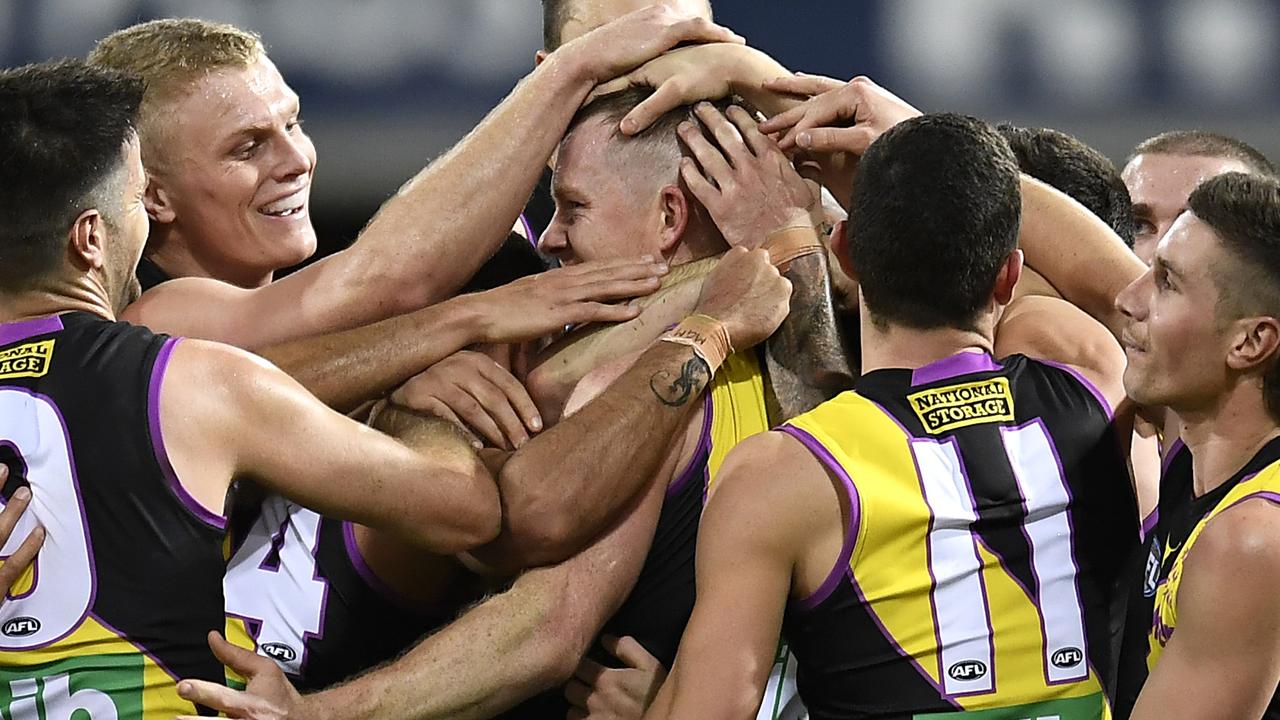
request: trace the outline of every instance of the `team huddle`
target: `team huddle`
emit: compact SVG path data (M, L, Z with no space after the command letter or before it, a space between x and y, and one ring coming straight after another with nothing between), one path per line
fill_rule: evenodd
M0 587L0 718L20 720L550 718L943 719L1280 718L1280 172L1245 142L1207 131L1166 131L1139 145L1122 168L1065 133L920 110L863 76L848 81L792 72L712 20L708 0L544 0L544 47L533 70L470 134L402 186L348 248L275 280L317 250L309 203L318 154L300 124L300 103L254 33L204 20L155 20L109 34L86 57L0 70Z

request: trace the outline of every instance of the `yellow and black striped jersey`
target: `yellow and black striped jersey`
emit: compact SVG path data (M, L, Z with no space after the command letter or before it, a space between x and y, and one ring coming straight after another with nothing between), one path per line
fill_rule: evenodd
M862 377L857 387L781 428L804 443L840 482L851 508L842 554L823 586L811 596L788 605L783 631L799 663L799 691L813 718L945 718L1094 720L1110 716L1106 694L1113 642L1112 619L1124 551L1138 542L1136 502L1105 399L1075 371L1015 355L998 362L986 354L962 353L917 370L876 370Z

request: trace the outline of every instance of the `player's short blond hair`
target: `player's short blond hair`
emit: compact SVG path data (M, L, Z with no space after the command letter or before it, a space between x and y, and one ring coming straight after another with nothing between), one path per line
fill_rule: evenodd
M180 96L194 81L218 69L249 67L266 53L259 35L227 24L195 19L160 19L139 24L114 32L100 41L88 56L89 64L138 76L146 85L139 126L145 156L155 141L156 120L161 117L168 103Z

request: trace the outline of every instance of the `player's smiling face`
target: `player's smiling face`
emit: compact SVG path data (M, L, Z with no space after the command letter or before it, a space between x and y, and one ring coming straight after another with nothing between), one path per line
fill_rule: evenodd
M1176 411L1194 411L1213 403L1229 380L1226 360L1231 343L1230 325L1219 319L1221 293L1213 274L1230 261L1212 229L1188 211L1179 217L1157 246L1151 269L1122 292L1116 301L1128 321L1121 338L1128 361L1124 377L1125 390L1134 400L1145 405L1167 406Z
M315 252L316 238L309 212L309 196L316 157L314 146L299 124L299 101L271 61L264 56L248 67L219 69L198 80L188 92L167 106L172 122L157 129L160 136L150 143L162 157L150 159L149 169L167 205L152 213L160 223L169 223L191 248L191 254L231 282L252 283L271 272L300 262Z
M636 191L642 183L630 183L610 159L612 131L604 122L588 121L576 128L561 144L552 186L557 211L538 244L542 251L555 256L564 264L569 265L587 261L640 258L645 255L662 257L660 229L662 223L657 189L648 194Z

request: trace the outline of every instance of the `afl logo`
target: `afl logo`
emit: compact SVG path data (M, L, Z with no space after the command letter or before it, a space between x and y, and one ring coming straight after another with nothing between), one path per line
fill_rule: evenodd
M269 657L279 662L292 662L297 658L295 650L287 645L279 643L265 643L259 647L263 653Z
M11 637L25 637L33 635L39 631L41 627L40 621L33 617L24 616L11 619L6 622L0 630L4 635Z
M947 671L949 676L954 680L963 681L975 680L981 678L987 674L987 668L985 664L980 661L974 660L968 660L953 664Z
M1058 650L1052 654L1051 660L1052 664L1058 668L1065 669L1077 666L1083 661L1083 654L1080 649L1073 647L1067 647Z

